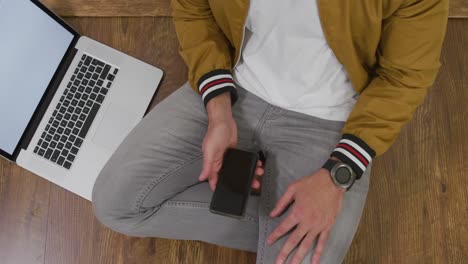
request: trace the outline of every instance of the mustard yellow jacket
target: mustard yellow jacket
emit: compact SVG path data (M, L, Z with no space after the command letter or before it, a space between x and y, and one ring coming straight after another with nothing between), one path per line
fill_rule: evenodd
M439 60L448 16L448 0L317 0L321 24L327 41L337 58L344 66L355 90L359 93L359 97L342 131L343 138L331 154L351 164L359 177L374 156L384 153L396 139L403 125L410 120L417 106L421 104L429 88L435 80L440 64ZM250 2L246 0L172 0L173 19L180 44L180 53L189 68L189 81L194 90L200 94L205 104L215 96L230 91L233 104L237 100L237 95L231 72L239 60L243 38L244 28Z

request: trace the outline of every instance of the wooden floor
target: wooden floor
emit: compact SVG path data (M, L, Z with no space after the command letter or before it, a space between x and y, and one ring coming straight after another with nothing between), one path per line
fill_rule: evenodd
M424 103L418 110L413 121L405 128L394 146L374 163L371 187L361 223L345 263L468 263L468 138L465 128L468 121L468 20L450 19L441 61L443 66L435 84ZM195 241L180 241L151 238L143 239L127 237L113 232L99 224L95 219L89 202L0 158L0 264L44 263L48 264L117 263L224 263L254 263L257 255ZM177 51L177 42L173 25L169 17L123 18L72 18L66 19L82 33L164 69L166 74L153 105L160 101L186 81L187 70Z

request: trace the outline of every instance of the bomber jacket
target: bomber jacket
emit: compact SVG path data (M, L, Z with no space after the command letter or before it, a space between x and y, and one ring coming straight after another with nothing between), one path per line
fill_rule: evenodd
M434 82L440 66L440 54L445 34L448 15L448 0L317 0L320 20L326 40L339 62L344 66L353 87L359 95L358 99L342 130L343 137L331 154L352 166L359 178L373 158L384 153L396 139L401 129L412 117L415 110L422 102L429 88ZM172 14L180 46L179 51L189 69L189 81L193 89L200 94L205 105L214 97L225 92L230 92L232 105L236 102L237 96L236 87L231 74L239 60L243 42L245 21L248 13L249 0L172 0Z

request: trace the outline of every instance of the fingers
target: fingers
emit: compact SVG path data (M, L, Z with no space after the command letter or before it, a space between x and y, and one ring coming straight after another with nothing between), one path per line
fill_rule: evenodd
M285 234L293 227L298 223L298 220L292 215L294 214L289 214L272 232L268 237L267 242L270 245L274 243L277 239Z
M277 257L275 263L280 264L284 263L288 256L291 252L298 244L306 234L308 229L304 229L301 225L298 225L298 226L293 233L292 233L284 244Z
M278 201L274 209L271 211L270 215L271 217L275 217L282 212L293 199L294 195L293 187L290 187L293 185L290 185L287 189L285 193L283 195Z
M260 167L257 167L255 171L255 174L259 176L262 176L264 173L264 169Z
M314 254L312 258L312 264L319 264L319 261L325 247L326 242L331 231L327 230L325 231L324 231L320 234L319 239L316 246L314 250Z
M291 260L291 264L297 264L301 263L303 259L312 246L313 242L315 238L315 234L311 232L308 232L306 236L302 241L298 249L297 249L295 254Z

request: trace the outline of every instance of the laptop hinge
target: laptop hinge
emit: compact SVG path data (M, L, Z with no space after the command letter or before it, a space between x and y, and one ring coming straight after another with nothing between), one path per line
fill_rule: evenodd
M43 99L44 101L40 103L40 107L36 111L28 126L28 127L23 136L21 148L26 150L29 145L31 140L34 135L36 130L40 123L49 105L62 81L72 62L78 50L73 47L66 53L50 83L46 94Z

